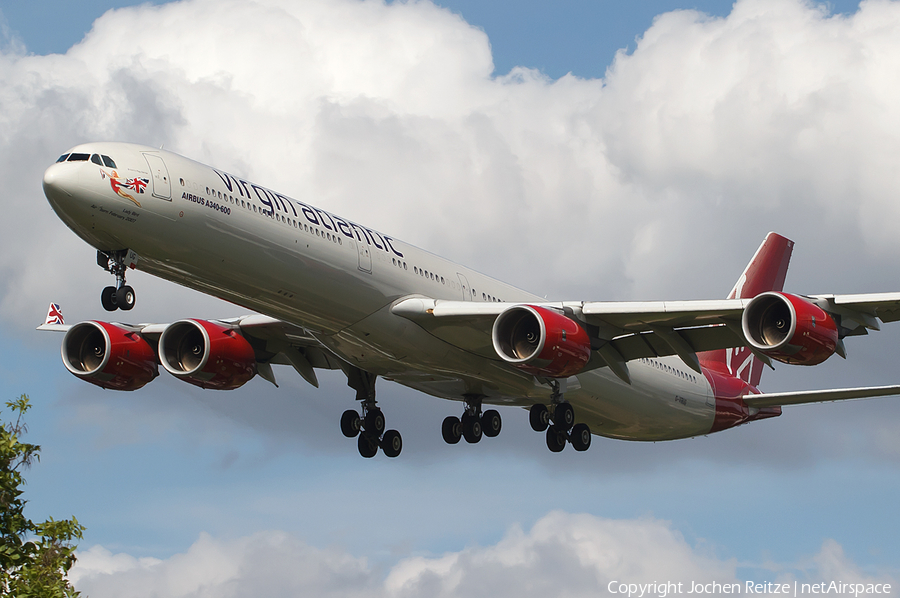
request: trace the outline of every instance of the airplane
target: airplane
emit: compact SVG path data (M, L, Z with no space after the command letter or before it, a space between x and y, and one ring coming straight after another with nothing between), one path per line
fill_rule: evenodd
M73 375L102 388L133 392L153 380L162 368L177 378L205 389L235 390L257 375L276 384L273 365L288 365L313 386L318 387L317 369L342 370L360 406L343 412L339 427L364 457L400 455L401 433L388 429L374 389L379 377L433 396L462 403L462 414L445 417L440 430L448 445L498 436L503 425L496 405L527 408L532 429L544 433L549 451L588 450L593 435L616 439L659 441L700 436L782 414L782 406L900 394L900 385L763 394L758 388L764 364L817 365L836 353L846 359L844 340L900 319L900 293L849 295L797 295L783 290L794 242L769 232L726 299L646 302L548 301L413 246L391 236L239 177L164 150L130 143L102 142L79 145L66 152L43 173L43 191L56 214L72 231L97 250L97 263L115 277L116 283L101 290L101 305L110 312L134 308L137 293L125 282L128 269L137 269L251 310L254 314L223 320L184 319L169 323L131 324L93 320L66 326L57 303L40 329L66 332L60 349L64 365Z

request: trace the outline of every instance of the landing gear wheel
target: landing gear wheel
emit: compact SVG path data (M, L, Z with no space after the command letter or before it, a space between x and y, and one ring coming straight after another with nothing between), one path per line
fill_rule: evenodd
M554 409L553 420L554 425L559 427L565 431L570 430L574 424L574 410L569 403L563 402L556 405Z
M566 432L560 429L555 425L548 427L546 437L547 445L550 451L557 453L563 451L566 445L567 437Z
M118 308L126 311L130 310L134 307L136 298L135 293L132 287L126 285L115 291L115 303Z
M443 420L442 427L442 434L444 441L448 444L457 444L460 440L462 436L462 424L459 418L454 416L448 416Z
M570 441L576 451L586 451L590 446L592 437L589 426L583 423L578 423L572 429L570 435Z
M375 435L376 437L381 435L385 428L385 419L383 414L380 409L370 409L365 416L365 428L366 432Z
M502 421L499 412L495 410L488 410L482 414L481 423L483 434L488 437L496 437L501 432Z
M101 293L101 303L103 308L107 311L116 311L118 308L116 301L116 294L117 290L115 287L109 286L110 287L105 287Z
M472 444L477 443L481 440L483 431L480 420L477 416L471 415L467 415L463 417L462 422L463 436L468 443Z
M550 415L547 407L543 404L535 404L531 406L529 413L529 419L532 429L537 432L543 432L549 427Z
M358 448L360 455L366 458L372 458L377 454L378 446L378 442L377 438L374 438L367 433L360 433L358 441Z
M398 456L402 449L402 439L400 433L395 430L386 431L381 442L381 447L384 453L388 457L393 458Z
M362 423L358 412L351 410L347 410L342 415L340 424L342 433L347 437L350 438L357 436L360 431Z

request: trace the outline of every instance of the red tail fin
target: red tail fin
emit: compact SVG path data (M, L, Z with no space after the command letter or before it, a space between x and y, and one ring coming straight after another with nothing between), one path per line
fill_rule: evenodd
M751 298L765 291L782 291L793 247L793 241L771 231L766 237L738 280L727 298ZM757 360L746 346L728 349L705 352L698 356L703 366L727 372L734 376L742 379L755 387L759 384L764 364Z

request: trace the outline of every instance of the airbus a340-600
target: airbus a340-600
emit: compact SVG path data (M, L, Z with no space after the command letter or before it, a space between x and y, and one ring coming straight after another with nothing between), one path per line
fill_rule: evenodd
M135 268L252 310L256 314L225 320L184 319L168 324L129 324L93 320L66 326L54 305L42 329L65 330L61 353L65 367L77 377L106 389L133 391L156 378L160 366L179 379L206 389L235 390L257 375L274 383L273 364L290 365L308 383L318 387L316 369L343 370L360 406L343 413L339 427L367 458L380 449L391 458L402 452L401 434L387 428L374 391L379 377L461 404L461 415L449 415L442 424L443 439L449 444L497 436L502 426L497 404L528 408L531 428L545 434L550 451L587 450L593 434L616 439L655 441L698 436L781 414L784 405L900 394L900 386L772 393L757 390L764 363L819 364L835 353L845 357L844 340L900 318L900 293L808 296L782 292L793 242L770 232L725 300L641 302L547 301L357 223L246 180L167 151L133 144L105 142L80 145L63 154L44 174L43 189L54 211L73 232L97 249L98 264L115 276L116 284L103 289L100 302L107 311L131 310L136 292L126 284L126 271Z

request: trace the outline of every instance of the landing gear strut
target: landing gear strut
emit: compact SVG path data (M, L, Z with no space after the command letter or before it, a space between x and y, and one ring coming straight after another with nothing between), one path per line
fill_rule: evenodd
M349 365L345 370L348 377L348 385L357 391L357 400L361 400L361 412L350 410L345 411L342 415L340 424L342 433L349 438L358 437L358 448L360 455L366 458L374 458L380 446L386 456L393 458L398 456L402 449L402 438L399 432L395 430L385 430L386 424L384 415L376 403L374 385L377 376Z
M559 385L557 381L554 385L552 411L545 404L533 404L529 412L529 421L533 430L537 432L546 432L546 442L549 450L553 452L561 452L565 447L567 442L571 443L576 451L586 451L590 446L592 437L589 426L584 423L575 424L575 415L574 410L570 403L564 401L559 390Z
M107 252L97 251L97 260L99 265L116 276L116 286L105 287L101 293L101 304L106 311L114 311L118 309L130 310L135 306L136 297L133 288L127 285L125 279L125 272L127 268L126 261L127 252L123 250Z
M463 417L449 416L442 422L442 437L447 444L457 444L462 437L469 443L476 443L480 441L482 436L495 437L500 433L502 426L502 420L499 412L493 409L482 412L482 395L465 395L466 408Z

